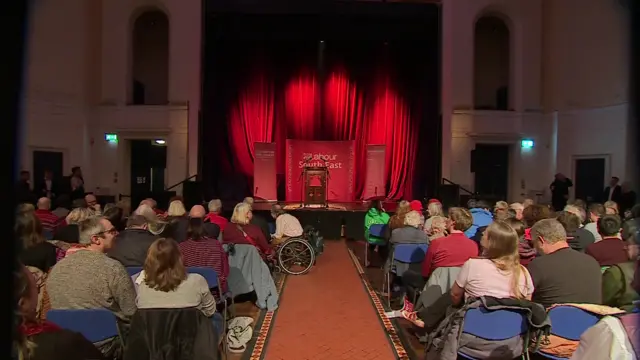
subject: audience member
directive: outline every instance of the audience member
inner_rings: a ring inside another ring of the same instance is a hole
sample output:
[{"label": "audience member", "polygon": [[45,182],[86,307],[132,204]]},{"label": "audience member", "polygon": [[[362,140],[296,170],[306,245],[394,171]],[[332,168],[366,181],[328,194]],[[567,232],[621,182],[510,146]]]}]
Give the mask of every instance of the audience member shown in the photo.
[{"label": "audience member", "polygon": [[303,235],[303,229],[298,219],[294,216],[285,212],[283,208],[278,204],[273,204],[271,211],[271,215],[275,220],[275,234],[272,235],[272,244],[276,245],[282,243],[291,238],[300,237]]},{"label": "audience member", "polygon": [[73,200],[72,203],[72,209],[81,208],[87,208],[87,203],[84,198],[84,195],[82,198],[78,198]]},{"label": "audience member", "polygon": [[61,218],[52,213],[50,209],[51,205],[51,201],[48,197],[43,197],[37,200],[37,209],[35,210],[35,214],[39,219],[42,225],[43,230],[53,235],[56,229],[61,223]]},{"label": "audience member", "polygon": [[209,222],[215,224],[219,227],[221,232],[224,232],[225,227],[229,221],[224,217],[222,215],[222,203],[220,199],[212,199],[208,204],[208,208],[209,212],[205,218],[205,222]]},{"label": "audience member", "polygon": [[22,203],[18,205],[16,209],[16,214],[19,215],[27,213],[30,213],[35,211],[35,207],[33,204],[29,203]]},{"label": "audience member", "polygon": [[126,224],[125,219],[123,215],[123,209],[119,207],[114,204],[108,208],[106,204],[103,212],[103,216],[107,218],[114,226],[119,231],[125,230]]},{"label": "audience member", "polygon": [[606,215],[599,218],[597,224],[598,231],[601,236],[601,241],[592,244],[587,247],[585,253],[597,260],[601,267],[609,266],[629,261],[625,247],[625,243],[620,237],[621,221],[618,215]]},{"label": "audience member", "polygon": [[493,217],[490,211],[490,205],[486,201],[480,200],[471,199],[468,203],[468,207],[473,219],[471,226],[463,233],[466,237],[475,241],[479,243],[481,237],[484,230],[489,225],[493,222]]},{"label": "audience member", "polygon": [[[585,208],[582,207],[575,204],[577,200],[574,204],[565,206],[564,211],[567,212],[571,213],[575,215],[579,218],[580,223],[579,227],[584,228],[584,224],[586,220],[586,212]],[[588,230],[585,229],[587,232]]]},{"label": "audience member", "polygon": [[98,213],[101,213],[101,206],[98,202],[96,196],[93,194],[88,194],[84,197],[85,203],[86,201],[86,206],[92,209]]},{"label": "audience member", "polygon": [[518,253],[518,234],[507,222],[497,221],[491,224],[484,233],[481,242],[483,251],[481,258],[472,258],[465,262],[451,291],[452,301],[456,306],[464,302],[464,298],[487,296],[502,298],[531,299],[534,288],[530,274],[525,267],[521,265]]},{"label": "audience member", "polygon": [[535,204],[535,201],[533,199],[527,198],[522,202],[523,210],[528,207]]},{"label": "audience member", "polygon": [[216,311],[216,302],[205,278],[198,274],[188,274],[179,247],[184,245],[189,241],[178,244],[171,239],[159,238],[150,247],[143,268],[143,272],[136,278],[137,290],[137,309],[167,308],[171,309],[195,307],[208,317],[212,317]]},{"label": "audience member", "polygon": [[616,202],[612,201],[606,201],[603,205],[605,208],[605,214],[610,215],[617,215],[619,214],[618,205]]},{"label": "audience member", "polygon": [[499,201],[494,205],[493,216],[495,220],[506,220],[509,216],[508,209],[509,211],[509,204],[505,201]]},{"label": "audience member", "polygon": [[227,280],[229,272],[229,267],[228,258],[220,242],[215,238],[209,236],[205,229],[205,224],[202,217],[193,217],[189,219],[189,225],[187,235],[187,240],[178,245],[183,257],[184,266],[191,267],[201,267],[214,269],[218,275],[222,288],[222,293],[226,292],[227,288]]},{"label": "audience member", "polygon": [[125,267],[136,267],[143,266],[150,246],[158,237],[148,231],[149,227],[150,221],[141,215],[133,215],[127,220],[126,229],[117,234],[113,246],[108,252],[108,256],[118,261]]},{"label": "audience member", "polygon": [[109,221],[101,217],[92,217],[80,222],[80,243],[87,247],[66,257],[53,267],[47,281],[47,289],[50,299],[52,309],[82,309],[103,308],[111,310],[120,320],[128,321],[136,310],[135,301],[136,296],[132,281],[122,264],[116,260],[105,255],[112,247],[117,231]]},{"label": "audience member", "polygon": [[[188,219],[187,217],[174,218],[171,223],[173,233],[176,241],[179,243],[186,240],[188,235],[189,222],[189,218],[197,218],[203,221],[206,215],[206,211],[202,205],[196,205],[191,208]],[[220,228],[217,224],[207,222],[203,224],[203,229],[205,232],[206,236],[215,239],[219,239],[220,235]]]},{"label": "audience member", "polygon": [[389,231],[391,232],[395,229],[400,228],[404,226],[404,218],[407,213],[411,210],[409,201],[405,200],[401,200],[398,204],[394,215],[390,217],[389,223]]},{"label": "audience member", "polygon": [[454,208],[449,209],[448,226],[448,236],[436,239],[431,242],[422,265],[422,277],[426,280],[437,267],[456,267],[461,266],[470,258],[478,256],[478,244],[468,238],[463,232],[470,227],[473,221],[471,213],[465,208]]},{"label": "audience member", "polygon": [[545,255],[537,257],[527,266],[535,288],[532,298],[533,301],[548,307],[554,304],[563,303],[576,303],[601,304],[601,290],[602,278],[599,264],[593,258],[570,248],[567,239],[566,233],[562,225],[556,219],[546,219],[538,221],[532,228],[530,232],[534,246]]},{"label": "audience member", "polygon": [[516,202],[509,205],[510,209],[514,210],[515,212],[515,218],[518,220],[522,220],[523,218],[523,212],[524,208],[523,204]]},{"label": "audience member", "polygon": [[[595,239],[592,233],[582,227],[580,219],[576,214],[566,210],[556,214],[556,218],[563,226],[567,234],[567,240],[570,247],[576,251],[585,252],[587,247],[595,242]],[[570,205],[567,205],[566,209],[574,206]]]},{"label": "audience member", "polygon": [[599,218],[606,215],[606,211],[603,205],[598,203],[594,203],[590,205],[588,210],[589,214],[589,222],[583,227],[587,230],[591,232],[594,236],[596,242],[597,242],[603,239],[598,231],[597,224]]},{"label": "audience member", "polygon": [[602,197],[602,202],[611,201],[618,202],[621,194],[621,187],[619,184],[620,179],[616,176],[612,176],[607,187],[603,190]]},{"label": "audience member", "polygon": [[19,247],[21,250],[19,254],[20,261],[25,265],[35,267],[46,273],[56,264],[56,247],[50,243],[46,241],[43,235],[43,230],[39,218],[32,212],[17,216],[15,224],[15,236],[20,243]]},{"label": "audience member", "polygon": [[[625,249],[629,260],[613,265],[606,270],[603,275],[602,287],[603,304],[608,306],[620,308],[630,313],[635,307],[634,302],[640,300],[640,296],[633,285],[635,274],[639,264],[640,247],[638,243],[638,228],[634,221],[628,221],[624,223],[622,233],[626,243]],[[603,239],[598,245],[606,241]]]},{"label": "audience member", "polygon": [[105,359],[100,351],[88,340],[78,333],[63,329],[50,322],[39,320],[37,316],[38,291],[35,278],[21,263],[14,272],[12,284],[13,290],[12,305],[14,310],[13,315],[12,333],[13,343],[13,359],[28,360],[100,360]]},{"label": "audience member", "polygon": [[[446,236],[447,224],[448,219],[443,216],[434,216],[430,218],[430,226],[428,229],[425,224],[424,230],[428,236],[428,245],[434,240]],[[429,222],[425,222],[426,225]]]},{"label": "audience member", "polygon": [[520,264],[524,266],[528,265],[537,255],[537,252],[530,240],[525,239],[525,232],[526,228],[523,222],[513,217],[503,221],[511,226],[517,234],[519,239],[518,244],[518,251]]},{"label": "audience member", "polygon": [[[259,215],[252,212],[252,215],[250,220],[250,224],[257,226],[262,232],[265,239],[269,242],[271,241],[271,236],[275,229],[275,224],[271,223],[271,224],[263,217]],[[253,210],[254,200],[252,197],[246,197],[243,202],[248,205],[251,210]],[[273,231],[270,227],[270,225],[273,225]]]},{"label": "audience member", "polygon": [[93,211],[83,207],[79,208],[74,208],[67,216],[65,220],[65,224],[57,228],[54,234],[54,239],[62,241],[73,244],[79,242],[79,228],[78,224],[85,220],[94,215]]},{"label": "audience member", "polygon": [[171,218],[177,218],[186,216],[186,210],[182,201],[178,200],[173,200],[169,205],[169,207],[167,211],[167,216]]},{"label": "audience member", "polygon": [[223,239],[225,243],[240,244],[246,244],[255,246],[263,255],[270,255],[272,250],[259,227],[250,223],[253,216],[251,206],[247,203],[243,202],[236,205],[233,212],[230,222],[225,228]]},{"label": "audience member", "polygon": [[[373,200],[370,204],[364,220],[365,236],[367,243],[367,250],[369,253],[377,251],[380,257],[384,260],[386,260],[388,256],[388,251],[387,240],[383,237],[371,234],[370,229],[372,225],[384,225],[388,224],[390,217],[385,211],[380,200]],[[371,264],[364,264],[367,267]]]},{"label": "audience member", "polygon": [[427,206],[427,218],[425,222],[424,229],[429,230],[427,229],[432,229],[432,224],[433,218],[438,217],[444,217],[444,214],[442,204],[438,199],[429,199]]},{"label": "audience member", "polygon": [[424,219],[422,215],[417,211],[412,210],[405,215],[404,220],[404,226],[393,230],[391,234],[390,243],[395,244],[426,244],[428,240],[427,234],[422,229]]}]

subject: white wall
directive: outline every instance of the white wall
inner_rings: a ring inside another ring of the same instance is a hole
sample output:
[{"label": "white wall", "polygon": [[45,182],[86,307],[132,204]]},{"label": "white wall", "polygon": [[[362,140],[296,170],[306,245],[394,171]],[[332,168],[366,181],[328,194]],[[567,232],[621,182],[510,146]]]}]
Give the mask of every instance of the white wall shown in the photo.
[{"label": "white wall", "polygon": [[[443,175],[473,191],[474,176],[470,171],[470,152],[477,143],[508,143],[513,145],[510,163],[509,200],[518,200],[534,192],[546,190],[555,172],[572,173],[574,156],[607,155],[611,158],[610,173],[625,179],[633,164],[628,155],[628,144],[625,133],[627,128],[627,89],[628,85],[627,42],[628,29],[624,10],[614,1],[585,0],[581,1],[529,0],[498,1],[453,0],[443,5],[443,36],[446,42],[443,46],[443,153]],[[508,20],[512,34],[512,77],[509,96],[515,112],[490,111],[473,111],[473,21],[483,14],[497,14]],[[520,151],[520,141],[523,137],[535,140],[535,148],[525,152]]]},{"label": "white wall", "polygon": [[[167,140],[167,185],[172,185],[197,172],[198,116],[200,97],[200,2],[173,0],[63,0],[55,2],[34,2],[25,95],[25,121],[23,133],[24,143],[21,150],[22,167],[31,170],[31,148],[40,148],[63,151],[65,155],[65,171],[76,165],[83,167],[87,189],[110,194],[129,193],[129,164],[127,143],[111,144],[104,141],[104,133],[117,133],[120,139],[162,138]],[[141,12],[155,8],[162,9],[169,17],[169,106],[127,106],[130,87],[132,58],[131,35],[134,20]]]}]

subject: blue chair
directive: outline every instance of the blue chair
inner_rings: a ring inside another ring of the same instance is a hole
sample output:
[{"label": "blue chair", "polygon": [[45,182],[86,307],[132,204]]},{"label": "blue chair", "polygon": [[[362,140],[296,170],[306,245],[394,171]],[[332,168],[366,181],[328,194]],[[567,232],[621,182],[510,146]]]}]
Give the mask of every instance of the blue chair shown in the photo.
[{"label": "blue chair", "polygon": [[[196,267],[188,267],[187,269],[188,273],[198,274],[204,277],[207,282],[210,289],[218,288],[221,297],[217,303],[224,305],[224,310],[222,326],[222,332],[224,341],[226,341],[226,333],[227,313],[229,309],[229,299],[234,306],[233,296],[230,292],[222,293],[222,287],[217,273],[214,269],[210,268]],[[219,325],[214,322],[214,326],[215,324],[217,329]],[[225,350],[227,347],[225,344]]]},{"label": "blue chair", "polygon": [[46,240],[53,240],[54,235],[53,231],[47,230],[43,230],[43,236],[45,239]]},{"label": "blue chair", "polygon": [[129,276],[132,276],[136,274],[141,272],[143,268],[141,267],[126,267],[127,273],[128,271]]},{"label": "blue chair", "polygon": [[[479,337],[486,340],[493,341],[497,341],[504,340],[527,333],[528,329],[528,322],[526,316],[522,313],[510,310],[501,310],[491,311],[482,307],[480,308],[471,309],[466,312],[462,332]],[[459,352],[458,355],[467,359],[476,359],[473,357]]]},{"label": "blue chair", "polygon": [[[409,264],[421,263],[424,259],[428,248],[428,244],[395,244],[393,252],[393,260]],[[388,306],[390,306],[391,296],[391,280],[390,273],[395,271],[393,269],[389,269],[389,271],[385,273],[383,288],[386,283],[387,300]]]},{"label": "blue chair", "polygon": [[[551,334],[574,341],[579,341],[582,334],[589,328],[594,325],[600,320],[600,316],[596,315],[575,307],[569,306],[559,306],[551,309],[548,314],[551,321]],[[538,350],[539,354],[547,358],[554,359],[567,359],[565,358],[557,357]]]},{"label": "blue chair", "polygon": [[66,310],[48,310],[46,319],[65,329],[80,333],[91,342],[96,343],[120,335],[115,315],[110,311],[106,309],[70,309]]},{"label": "blue chair", "polygon": [[[384,239],[385,237],[386,230],[388,225],[386,224],[372,224],[369,229],[369,235],[372,236],[379,238]],[[368,249],[369,248],[365,247],[365,266],[369,265],[368,264]],[[367,243],[367,247],[369,244],[368,239],[365,239]]]}]

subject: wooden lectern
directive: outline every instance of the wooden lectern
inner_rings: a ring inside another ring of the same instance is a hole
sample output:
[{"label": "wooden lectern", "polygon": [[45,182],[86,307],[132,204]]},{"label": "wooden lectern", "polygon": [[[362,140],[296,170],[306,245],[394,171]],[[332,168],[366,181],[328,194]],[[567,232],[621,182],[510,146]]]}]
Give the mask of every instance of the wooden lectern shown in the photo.
[{"label": "wooden lectern", "polygon": [[315,205],[327,206],[328,177],[328,169],[325,167],[305,167],[303,171],[304,190],[304,206]]}]

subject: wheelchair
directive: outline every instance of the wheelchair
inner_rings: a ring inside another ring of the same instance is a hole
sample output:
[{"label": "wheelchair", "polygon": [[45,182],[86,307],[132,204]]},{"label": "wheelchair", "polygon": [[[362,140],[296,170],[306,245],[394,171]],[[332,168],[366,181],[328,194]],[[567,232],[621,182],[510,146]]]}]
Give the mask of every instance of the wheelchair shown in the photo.
[{"label": "wheelchair", "polygon": [[283,272],[290,275],[303,275],[310,271],[316,261],[317,256],[323,251],[323,239],[316,230],[309,229],[300,237],[291,238],[280,244],[275,249],[275,254],[269,266],[274,272]]}]

